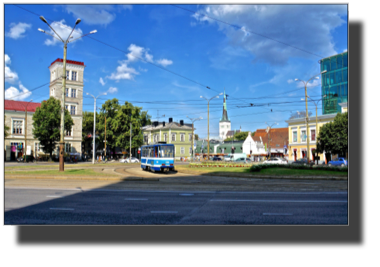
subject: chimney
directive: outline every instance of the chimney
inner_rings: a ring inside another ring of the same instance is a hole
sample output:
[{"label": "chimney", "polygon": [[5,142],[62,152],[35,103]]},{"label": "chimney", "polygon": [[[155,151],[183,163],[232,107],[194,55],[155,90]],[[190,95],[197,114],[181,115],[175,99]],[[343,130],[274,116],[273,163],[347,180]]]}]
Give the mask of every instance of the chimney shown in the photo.
[{"label": "chimney", "polygon": [[180,120],[180,125],[183,126],[184,125],[184,121],[182,120]]},{"label": "chimney", "polygon": [[173,118],[169,118],[169,123],[172,123],[173,122]]}]

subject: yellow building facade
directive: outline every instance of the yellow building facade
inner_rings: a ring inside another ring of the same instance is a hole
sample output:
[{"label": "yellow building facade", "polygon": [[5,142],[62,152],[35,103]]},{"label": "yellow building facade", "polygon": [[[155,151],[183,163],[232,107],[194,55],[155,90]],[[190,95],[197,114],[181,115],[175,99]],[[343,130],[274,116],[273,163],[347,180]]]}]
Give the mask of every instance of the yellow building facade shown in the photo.
[{"label": "yellow building facade", "polygon": [[[288,152],[289,156],[289,160],[294,161],[303,158],[307,158],[307,151],[306,128],[306,118],[305,117],[301,118],[297,118],[285,121],[288,123],[289,139]],[[316,142],[317,136],[321,127],[325,124],[329,122],[333,121],[337,113],[332,114],[320,115],[317,116],[318,121],[316,123],[316,116],[309,117],[309,131],[308,135],[309,139],[309,150],[310,160],[315,161],[315,156],[312,151],[316,149]],[[342,103],[342,113],[348,112],[347,103]],[[318,155],[321,161],[326,161],[326,157],[325,153]]]}]

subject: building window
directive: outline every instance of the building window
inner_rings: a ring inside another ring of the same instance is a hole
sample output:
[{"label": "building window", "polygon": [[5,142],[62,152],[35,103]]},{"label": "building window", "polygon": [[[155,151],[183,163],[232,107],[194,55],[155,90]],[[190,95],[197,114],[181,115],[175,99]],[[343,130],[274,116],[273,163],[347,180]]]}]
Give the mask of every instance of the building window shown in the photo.
[{"label": "building window", "polygon": [[301,133],[301,141],[304,142],[306,141],[306,130],[302,130]]},{"label": "building window", "polygon": [[13,134],[22,134],[23,122],[22,120],[13,120]]},{"label": "building window", "polygon": [[192,134],[189,134],[189,141],[192,141]]},{"label": "building window", "polygon": [[176,134],[174,132],[172,135],[172,141],[176,141]]},{"label": "building window", "polygon": [[221,128],[224,128],[224,125],[222,125]]},{"label": "building window", "polygon": [[71,152],[72,148],[70,143],[65,143],[65,152],[67,152],[67,153]]},{"label": "building window", "polygon": [[181,154],[185,154],[185,148],[183,147],[181,147],[180,152]]},{"label": "building window", "polygon": [[144,135],[144,142],[147,143],[148,141],[148,136],[146,135]]},{"label": "building window", "polygon": [[66,71],[66,80],[69,80],[70,78],[70,71]]},{"label": "building window", "polygon": [[68,110],[68,105],[65,105],[65,109]]},{"label": "building window", "polygon": [[316,140],[315,131],[316,130],[311,130],[311,141],[315,141]]},{"label": "building window", "polygon": [[72,89],[71,92],[71,96],[72,98],[76,98],[76,89]]},{"label": "building window", "polygon": [[185,134],[182,134],[181,132],[180,137],[180,141],[183,142],[185,141]]},{"label": "building window", "polygon": [[65,131],[67,137],[68,135],[68,137],[72,136],[72,131]]},{"label": "building window", "polygon": [[72,79],[70,80],[76,81],[77,79],[77,72],[73,71],[72,72]]},{"label": "building window", "polygon": [[293,142],[297,142],[297,131],[293,131]]},{"label": "building window", "polygon": [[189,154],[192,155],[192,148],[190,146],[189,150]]},{"label": "building window", "polygon": [[75,115],[76,107],[77,106],[71,106],[70,114],[73,115]]},{"label": "building window", "polygon": [[66,97],[69,97],[69,88],[66,88]]},{"label": "building window", "polygon": [[167,135],[168,134],[164,133],[164,141],[167,142]]}]

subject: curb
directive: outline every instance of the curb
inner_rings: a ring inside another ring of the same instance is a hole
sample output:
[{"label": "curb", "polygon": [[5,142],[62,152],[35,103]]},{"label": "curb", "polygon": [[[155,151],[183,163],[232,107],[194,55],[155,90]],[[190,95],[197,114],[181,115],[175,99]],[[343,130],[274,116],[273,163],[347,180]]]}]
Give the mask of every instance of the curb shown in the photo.
[{"label": "curb", "polygon": [[203,175],[214,176],[224,177],[243,178],[255,178],[260,179],[264,178],[269,179],[291,179],[298,180],[302,179],[319,180],[348,180],[348,177],[332,176],[273,176],[265,175],[259,176],[247,174],[235,173],[231,174],[229,173],[200,173],[202,172],[197,173],[193,173],[184,171],[177,169],[178,171],[179,172],[187,174]]}]

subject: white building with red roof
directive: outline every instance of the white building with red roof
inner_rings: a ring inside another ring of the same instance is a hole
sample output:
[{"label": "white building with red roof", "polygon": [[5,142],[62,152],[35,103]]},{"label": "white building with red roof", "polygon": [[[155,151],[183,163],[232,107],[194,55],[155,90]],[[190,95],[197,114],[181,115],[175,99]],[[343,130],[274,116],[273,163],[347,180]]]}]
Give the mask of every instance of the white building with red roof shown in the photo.
[{"label": "white building with red roof", "polygon": [[[25,108],[27,108],[27,137],[26,135],[27,146],[31,148],[33,156],[38,156],[38,154],[43,152],[39,145],[39,141],[34,138],[32,133],[33,129],[33,115],[37,107],[41,107],[41,103],[37,103],[21,101],[4,100],[4,110],[6,118],[4,124],[10,127],[9,135],[5,139],[4,145],[9,148],[6,154],[6,160],[14,160],[18,157],[23,155],[23,149],[25,145]],[[74,125],[71,131],[67,132],[64,138],[65,144],[65,151],[70,154],[79,156],[82,155],[82,122],[83,100],[83,76],[85,66],[83,62],[68,60],[66,62],[66,74],[65,107],[69,111],[74,122]],[[52,96],[60,100],[62,99],[62,88],[63,60],[58,58],[49,66],[50,74],[49,97]],[[55,154],[58,153],[58,142],[57,147]]]}]

